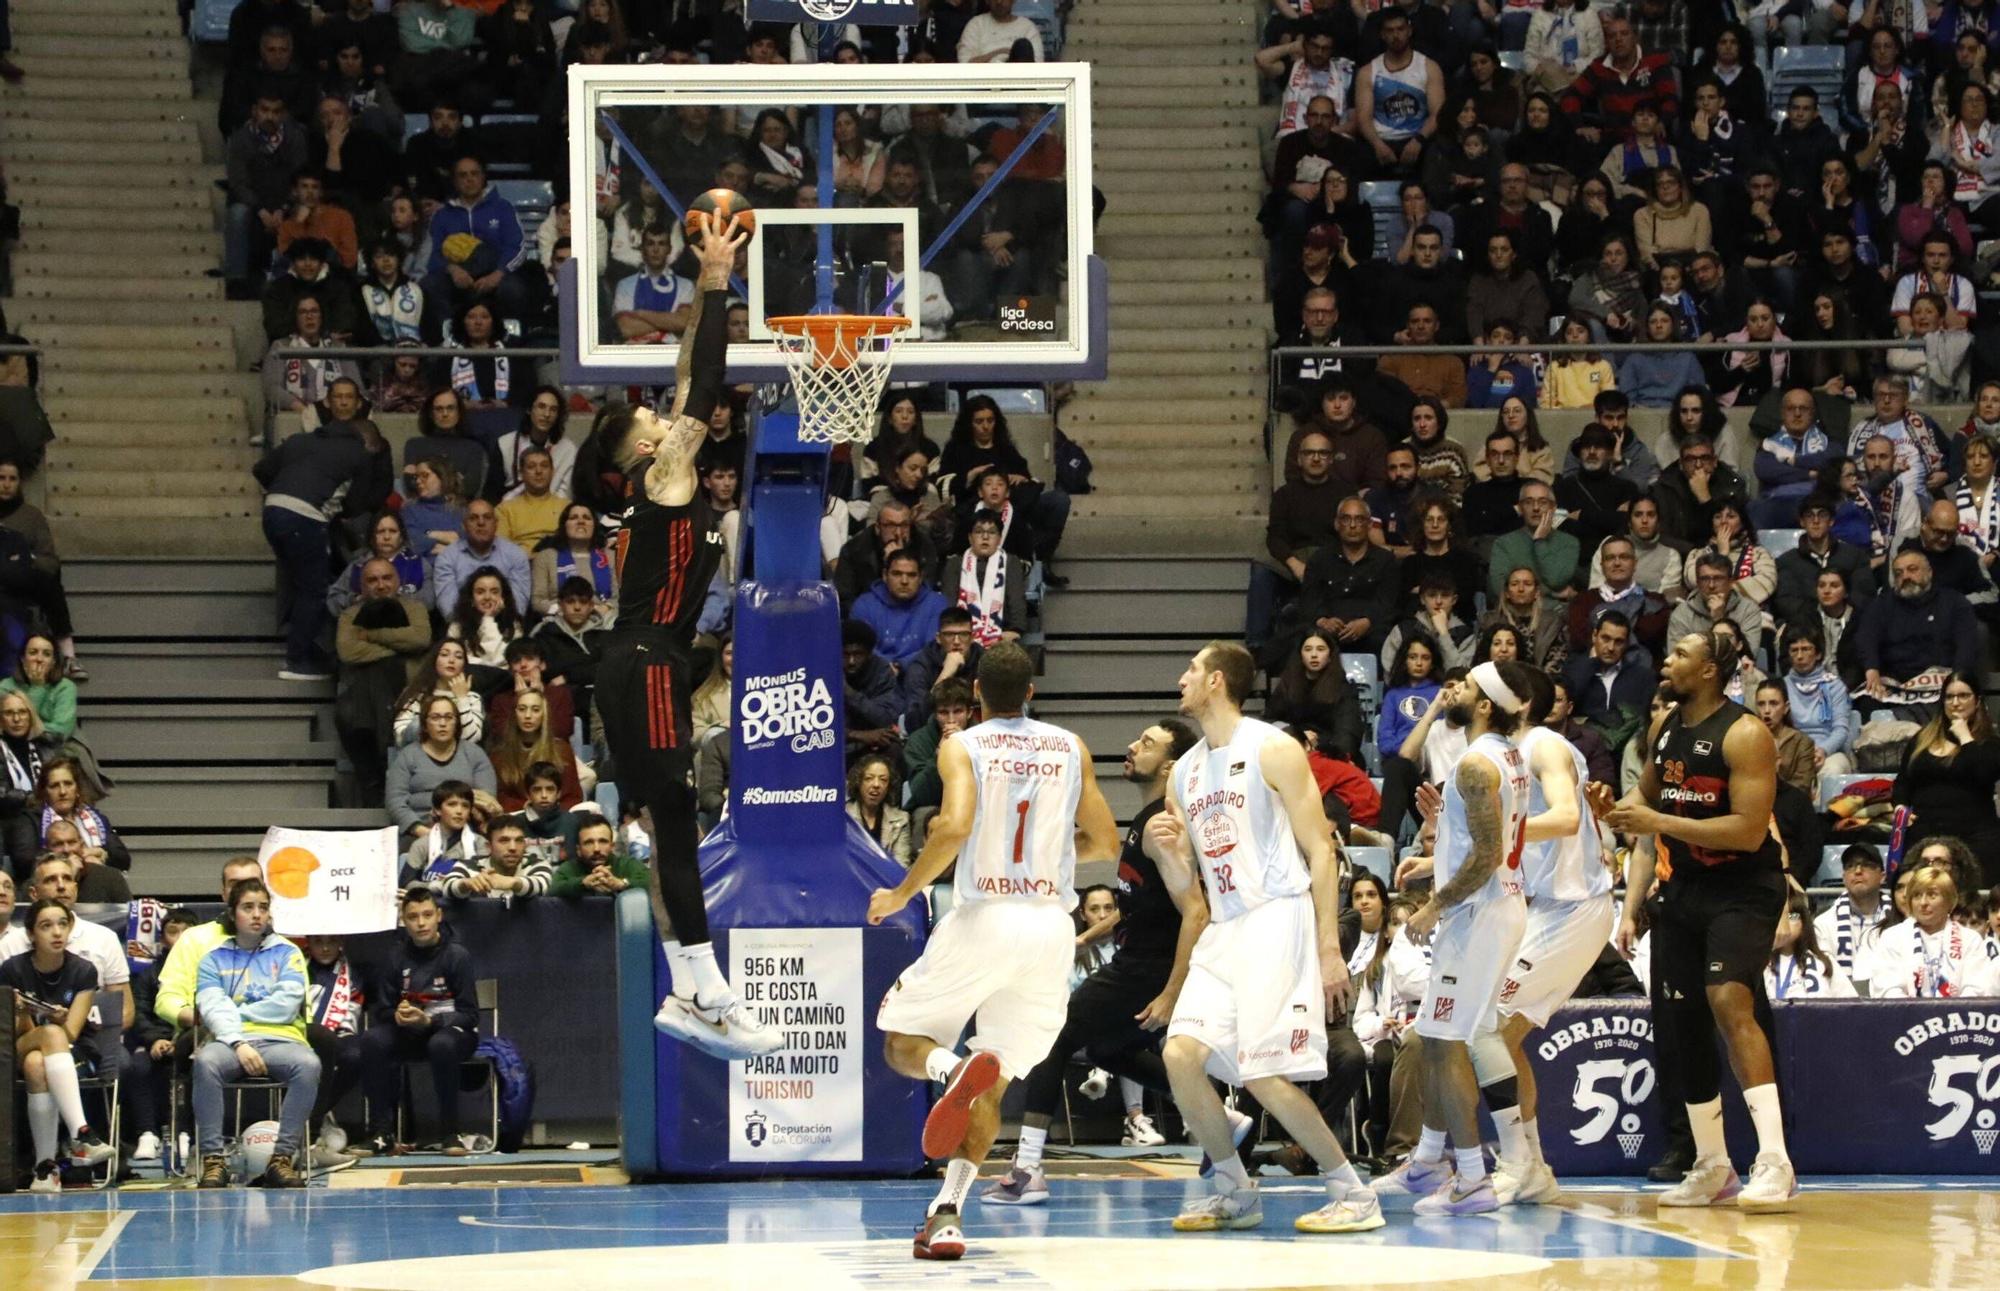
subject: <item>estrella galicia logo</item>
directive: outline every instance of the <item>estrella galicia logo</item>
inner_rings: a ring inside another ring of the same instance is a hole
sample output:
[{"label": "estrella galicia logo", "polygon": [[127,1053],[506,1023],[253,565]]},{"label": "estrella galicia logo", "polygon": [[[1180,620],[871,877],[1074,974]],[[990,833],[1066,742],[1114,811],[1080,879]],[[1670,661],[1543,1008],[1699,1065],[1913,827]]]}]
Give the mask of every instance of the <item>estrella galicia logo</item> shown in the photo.
[{"label": "estrella galicia logo", "polygon": [[745,1115],[743,1131],[746,1142],[752,1147],[762,1147],[768,1136],[767,1118],[760,1112],[753,1111]]}]

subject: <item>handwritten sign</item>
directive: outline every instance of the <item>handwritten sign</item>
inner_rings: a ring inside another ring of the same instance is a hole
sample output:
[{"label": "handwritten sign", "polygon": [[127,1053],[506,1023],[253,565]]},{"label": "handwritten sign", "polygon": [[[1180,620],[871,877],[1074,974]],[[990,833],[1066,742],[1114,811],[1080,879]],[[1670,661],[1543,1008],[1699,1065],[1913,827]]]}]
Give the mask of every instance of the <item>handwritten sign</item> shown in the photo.
[{"label": "handwritten sign", "polygon": [[394,827],[354,831],[307,831],[274,826],[267,831],[258,858],[271,892],[275,928],[284,935],[351,935],[388,930],[397,925],[396,884],[399,864]]}]

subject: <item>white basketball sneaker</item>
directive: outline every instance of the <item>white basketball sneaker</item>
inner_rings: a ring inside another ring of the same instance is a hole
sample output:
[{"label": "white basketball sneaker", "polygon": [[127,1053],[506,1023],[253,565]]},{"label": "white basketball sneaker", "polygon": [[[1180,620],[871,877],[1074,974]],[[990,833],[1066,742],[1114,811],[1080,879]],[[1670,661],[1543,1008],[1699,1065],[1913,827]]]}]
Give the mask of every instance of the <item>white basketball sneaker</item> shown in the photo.
[{"label": "white basketball sneaker", "polygon": [[691,1044],[707,1053],[731,1061],[775,1052],[784,1046],[782,1032],[754,1021],[735,996],[722,1006],[706,1007],[670,994],[655,1015],[654,1024],[656,1030]]},{"label": "white basketball sneaker", "polygon": [[1495,1194],[1501,1205],[1537,1205],[1553,1203],[1561,1196],[1560,1186],[1552,1170],[1544,1161],[1536,1160],[1517,1166],[1512,1163],[1503,1163],[1492,1175]]},{"label": "white basketball sneaker", "polygon": [[1741,1191],[1741,1180],[1726,1156],[1714,1156],[1697,1160],[1681,1182],[1661,1195],[1657,1204],[1663,1207],[1705,1207],[1735,1199]]},{"label": "white basketball sneaker", "polygon": [[1155,1147],[1163,1145],[1167,1142],[1147,1114],[1142,1111],[1129,1114],[1121,1141],[1121,1146]]},{"label": "white basketball sneaker", "polygon": [[1231,1191],[1210,1193],[1188,1203],[1172,1222],[1173,1230],[1183,1232],[1205,1232],[1248,1229],[1260,1226],[1263,1220],[1260,1193],[1254,1184]]},{"label": "white basketball sneaker", "polygon": [[1754,1213],[1775,1213],[1791,1210],[1799,1192],[1794,1170],[1790,1163],[1774,1153],[1762,1153],[1755,1160],[1749,1182],[1743,1187],[1736,1199],[1740,1209]]},{"label": "white basketball sneaker", "polygon": [[1317,1234],[1362,1232],[1382,1228],[1386,1223],[1378,1199],[1372,1190],[1364,1186],[1352,1188],[1339,1200],[1297,1218],[1294,1226],[1297,1231]]},{"label": "white basketball sneaker", "polygon": [[1452,1183],[1455,1178],[1455,1171],[1449,1160],[1422,1162],[1411,1156],[1391,1172],[1371,1182],[1371,1190],[1379,1197],[1402,1196],[1425,1197]]}]

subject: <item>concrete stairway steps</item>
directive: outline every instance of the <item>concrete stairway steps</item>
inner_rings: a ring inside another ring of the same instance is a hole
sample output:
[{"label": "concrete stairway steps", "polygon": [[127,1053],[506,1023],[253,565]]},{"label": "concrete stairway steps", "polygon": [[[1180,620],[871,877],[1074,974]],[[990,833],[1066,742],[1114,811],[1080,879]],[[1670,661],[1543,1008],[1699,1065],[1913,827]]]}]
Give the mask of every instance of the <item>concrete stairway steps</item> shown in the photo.
[{"label": "concrete stairway steps", "polygon": [[1161,29],[1172,34],[1168,39],[1149,40],[1148,33],[1131,29],[1107,28],[1095,34],[1100,57],[1113,52],[1123,57],[1146,60],[1150,65],[1163,68],[1191,68],[1232,69],[1247,65],[1232,42],[1201,41],[1193,38],[1187,27]]},{"label": "concrete stairway steps", "polygon": [[127,121],[189,123],[200,114],[201,108],[184,94],[178,98],[140,96],[112,99],[76,94],[64,95],[50,94],[29,99],[0,99],[0,118],[31,120],[71,120],[102,123],[113,123]]},{"label": "concrete stairway steps", "polygon": [[1154,236],[1181,239],[1188,242],[1216,239],[1224,245],[1250,246],[1264,241],[1254,220],[1257,204],[1251,194],[1203,190],[1174,201],[1175,210],[1151,203],[1142,209],[1127,211],[1110,210],[1100,225],[1106,240]]},{"label": "concrete stairway steps", "polygon": [[15,294],[17,298],[53,300],[74,299],[91,301],[107,307],[116,302],[167,301],[220,302],[224,299],[223,282],[202,276],[190,266],[184,276],[156,275],[148,265],[144,276],[133,275],[81,276],[73,266],[66,277],[57,277],[45,274],[16,282]]},{"label": "concrete stairway steps", "polygon": [[64,398],[61,402],[64,414],[82,421],[132,424],[136,422],[173,423],[221,422],[236,425],[243,424],[247,410],[240,401],[226,398],[124,395],[95,395]]},{"label": "concrete stairway steps", "polygon": [[1064,643],[1060,650],[1050,650],[1036,685],[1038,699],[1055,700],[1088,697],[1130,696],[1164,700],[1175,694],[1175,683],[1190,656],[1207,643],[1208,638],[1192,634],[1155,640],[1077,641]]},{"label": "concrete stairway steps", "polygon": [[332,694],[332,683],[303,683],[278,680],[277,674],[284,661],[284,645],[277,643],[190,643],[149,641],[145,642],[92,644],[89,655],[90,689],[98,699],[127,701],[169,697],[180,703],[200,699],[239,702],[253,699],[278,700],[294,703],[322,700]]},{"label": "concrete stairway steps", "polygon": [[[101,494],[66,495],[59,502],[53,498],[47,509],[51,519],[71,519],[92,525],[108,519],[126,519],[150,522],[151,530],[142,524],[132,532],[140,536],[125,539],[130,546],[92,545],[91,551],[105,553],[122,550],[146,549],[178,554],[203,555],[208,549],[197,527],[174,524],[180,520],[203,522],[230,519],[251,519],[260,514],[261,508],[253,498],[218,498],[211,493],[200,496],[136,496]],[[233,555],[240,547],[220,549]]]},{"label": "concrete stairway steps", "polygon": [[1262,549],[1264,518],[1259,516],[1206,517],[1196,526],[1172,516],[1101,516],[1087,510],[1088,497],[1078,499],[1065,534],[1065,553],[1072,548],[1102,555],[1127,554],[1143,555],[1165,551],[1244,558]]},{"label": "concrete stairway steps", "polygon": [[[118,763],[121,789],[131,768],[169,769],[261,766],[330,771],[340,757],[340,745],[334,740],[314,741],[302,735],[298,741],[247,741],[228,735],[199,742],[165,739],[167,723],[163,718],[148,718],[145,726],[124,728],[124,734],[108,743],[98,738],[100,727],[94,719],[91,725],[93,746],[102,758]],[[156,738],[134,738],[132,731],[149,732]]]},{"label": "concrete stairway steps", "polygon": [[1172,177],[1184,182],[1191,170],[1232,186],[1241,185],[1262,186],[1263,176],[1254,151],[1246,158],[1242,140],[1197,148],[1191,147],[1173,152],[1099,147],[1094,162],[1094,179],[1108,193],[1147,192],[1146,183]]},{"label": "concrete stairway steps", "polygon": [[1095,387],[1082,386],[1070,407],[1078,411],[1103,404],[1138,398],[1204,399],[1209,398],[1239,399],[1260,397],[1265,387],[1264,375],[1239,372],[1189,374],[1152,371],[1137,373],[1120,369],[1113,372],[1111,379]]},{"label": "concrete stairway steps", "polygon": [[1264,177],[1255,166],[1245,166],[1241,150],[1217,148],[1211,152],[1205,148],[1194,156],[1206,178],[1206,188],[1188,193],[1188,174],[1182,170],[1161,170],[1145,164],[1143,158],[1123,158],[1119,165],[1096,168],[1096,183],[1109,196],[1188,196],[1206,194],[1251,194],[1261,201],[1264,193]]},{"label": "concrete stairway steps", "polygon": [[1124,590],[1095,597],[1050,597],[1044,604],[1043,623],[1051,653],[1066,649],[1073,639],[1088,637],[1125,638],[1157,632],[1178,635],[1203,632],[1218,636],[1241,631],[1244,620],[1244,578],[1239,567],[1238,585],[1231,589],[1196,591],[1180,588],[1144,591]]},{"label": "concrete stairway steps", "polygon": [[269,562],[219,558],[193,562],[171,558],[137,555],[108,559],[94,559],[66,562],[65,583],[71,594],[147,594],[156,592],[204,594],[268,590],[275,584]]},{"label": "concrete stairway steps", "polygon": [[[276,814],[222,804],[211,808],[150,808],[130,813],[116,813],[115,820],[122,835],[143,837],[154,833],[193,834],[231,832],[240,836],[261,835],[268,826],[329,830],[378,828],[389,823],[387,813],[378,808],[293,807]],[[211,869],[205,880],[211,889],[216,879]]]},{"label": "concrete stairway steps", "polygon": [[45,362],[76,351],[87,353],[107,350],[145,349],[168,353],[216,352],[234,355],[234,348],[227,334],[207,329],[178,331],[164,335],[159,327],[151,324],[108,321],[99,323],[47,324],[38,329],[37,340],[51,351]]},{"label": "concrete stairway steps", "polygon": [[[258,393],[257,378],[241,372],[190,372],[158,374],[148,379],[147,389],[161,397],[205,399],[215,397],[246,399]],[[90,396],[119,393],[131,387],[114,374],[100,370],[65,370],[46,379],[44,388],[49,396]]]},{"label": "concrete stairway steps", "polygon": [[248,472],[257,455],[248,445],[195,447],[177,444],[167,453],[156,447],[133,446],[80,448],[63,453],[64,441],[59,438],[51,447],[48,460],[52,468],[66,472],[82,472],[94,470],[144,472],[169,461],[176,469],[208,472],[218,475]]},{"label": "concrete stairway steps", "polygon": [[[185,77],[163,80],[118,78],[115,98],[124,101],[150,100],[165,104],[176,104],[185,109],[192,106],[192,98]],[[105,98],[107,88],[104,80],[90,76],[69,77],[52,76],[40,78],[31,90],[38,101],[71,103]]]},{"label": "concrete stairway steps", "polygon": [[313,703],[128,703],[93,700],[88,686],[80,689],[80,711],[98,755],[109,762],[180,761],[213,753],[215,762],[243,761],[229,750],[236,746],[283,751],[278,759],[302,762],[322,760],[318,751],[332,748],[331,710]]},{"label": "concrete stairway steps", "polygon": [[156,264],[179,257],[207,256],[212,261],[216,240],[214,232],[189,229],[121,233],[109,239],[103,231],[71,228],[55,221],[25,228],[15,259],[17,273],[26,256],[63,257],[62,267],[72,272],[91,272],[91,266],[80,262],[104,257],[107,244],[115,244],[128,269],[132,263]]},{"label": "concrete stairway steps", "polygon": [[1151,351],[1122,352],[1115,348],[1108,362],[1108,371],[1113,376],[1153,377],[1246,375],[1262,381],[1267,360],[1261,350],[1236,353]]},{"label": "concrete stairway steps", "polygon": [[1113,300],[1122,299],[1126,288],[1144,283],[1231,284],[1253,283],[1261,287],[1263,279],[1261,266],[1247,263],[1236,256],[1192,255],[1185,258],[1162,258],[1144,266],[1143,278],[1123,272],[1114,263],[1112,290]]},{"label": "concrete stairway steps", "polygon": [[312,766],[263,765],[252,768],[121,766],[113,771],[118,783],[115,810],[121,821],[129,817],[140,818],[154,811],[252,811],[265,813],[334,808],[337,773],[331,764]]},{"label": "concrete stairway steps", "polygon": [[126,447],[143,449],[163,458],[181,447],[204,448],[249,448],[249,425],[246,416],[233,423],[221,420],[171,421],[82,420],[65,414],[61,417],[58,444],[68,443],[85,449]]},{"label": "concrete stairway steps", "polygon": [[1234,90],[1241,88],[1256,89],[1256,69],[1251,63],[1236,61],[1209,68],[1196,68],[1110,63],[1093,66],[1093,88],[1108,100],[1114,99],[1121,104],[1134,102],[1129,93],[1164,88],[1191,89],[1205,91],[1220,89]]},{"label": "concrete stairway steps", "polygon": [[1241,589],[1246,575],[1239,561],[1177,555],[1121,556],[1064,556],[1061,570],[1070,583],[1066,589],[1050,591],[1047,603],[1091,593],[1107,595],[1130,589],[1144,591],[1180,589],[1200,592]]},{"label": "concrete stairway steps", "polygon": [[[1095,432],[1090,433],[1090,453],[1094,466],[1093,484],[1100,473],[1105,480],[1119,483],[1148,481],[1155,470],[1170,471],[1212,469],[1219,462],[1233,459],[1220,457],[1206,437],[1200,445],[1178,445],[1174,432],[1169,430],[1155,433],[1148,441],[1135,434],[1129,443],[1109,441]],[[1246,441],[1239,453],[1247,451],[1251,446]]]},{"label": "concrete stairway steps", "polygon": [[[1217,318],[1228,311],[1224,306],[1205,314],[1195,310],[1155,307],[1176,320],[1171,325],[1158,317],[1122,327],[1119,333],[1121,349],[1130,357],[1150,352],[1186,352],[1193,346],[1203,355],[1249,356],[1262,360],[1267,354],[1271,341],[1265,310],[1238,305],[1243,312],[1232,318]],[[1114,325],[1119,311],[1113,306]]]},{"label": "concrete stairway steps", "polygon": [[1120,282],[1116,291],[1116,304],[1168,306],[1183,309],[1187,318],[1200,319],[1204,309],[1215,306],[1254,305],[1259,307],[1263,316],[1268,317],[1269,309],[1264,303],[1264,294],[1259,285],[1247,281],[1230,283],[1168,282],[1153,281]]},{"label": "concrete stairway steps", "polygon": [[1195,246],[1241,254],[1247,262],[1265,244],[1250,212],[1240,216],[1180,218],[1196,230],[1175,232],[1147,231],[1099,231],[1096,240],[1096,250],[1110,265],[1115,280],[1133,274],[1135,266],[1142,264],[1149,268],[1169,262],[1178,251]]},{"label": "concrete stairway steps", "polygon": [[[1068,34],[1071,39],[1084,35],[1096,37],[1100,28],[1155,30],[1162,28],[1190,27],[1208,32],[1212,43],[1253,38],[1260,11],[1255,6],[1164,0],[1159,4],[1137,5],[1106,4],[1079,7],[1070,22]],[[1240,33],[1231,28],[1244,28]]]},{"label": "concrete stairway steps", "polygon": [[106,494],[142,496],[232,499],[261,498],[261,492],[255,481],[246,475],[238,477],[219,477],[213,472],[196,469],[179,469],[179,462],[170,454],[164,454],[157,469],[137,471],[94,470],[71,481],[50,481],[49,498],[90,497]]},{"label": "concrete stairway steps", "polygon": [[1159,426],[1217,425],[1240,421],[1248,414],[1259,427],[1262,423],[1262,406],[1252,397],[1233,399],[1147,399],[1135,390],[1116,400],[1104,398],[1073,402],[1065,412],[1065,425],[1070,431],[1085,426],[1094,428],[1107,425],[1144,425],[1148,423]]},{"label": "concrete stairway steps", "polygon": [[5,142],[11,166],[61,162],[81,155],[102,163],[169,164],[194,168],[201,164],[199,142],[191,130],[182,136],[150,140],[106,139],[101,140],[34,138]]},{"label": "concrete stairway steps", "polygon": [[44,35],[74,38],[110,37],[118,38],[171,39],[181,36],[178,20],[172,16],[159,16],[150,10],[142,15],[91,11],[80,9],[47,11],[31,15],[21,10],[15,10],[14,21],[16,44],[25,47]]},{"label": "concrete stairway steps", "polygon": [[168,190],[191,190],[206,196],[225,175],[222,166],[188,165],[157,161],[128,163],[112,162],[81,152],[68,159],[36,159],[17,163],[10,160],[8,171],[10,188],[19,187],[23,194],[34,194],[38,204],[44,193],[79,185],[97,188],[102,195],[143,188],[150,196]]},{"label": "concrete stairway steps", "polygon": [[25,282],[42,288],[41,295],[52,297],[71,291],[81,294],[101,295],[114,290],[123,296],[125,284],[134,281],[134,270],[142,270],[145,281],[161,285],[172,284],[176,298],[184,284],[197,284],[207,289],[214,285],[204,275],[216,265],[212,252],[148,252],[120,245],[110,254],[102,246],[95,255],[71,250],[25,250],[14,258],[15,275]]},{"label": "concrete stairway steps", "polygon": [[[120,89],[141,82],[162,82],[186,92],[186,67],[155,58],[56,54],[38,49],[23,49],[17,60],[28,76],[37,80],[97,80]],[[122,43],[149,46],[155,42],[140,40]]]},{"label": "concrete stairway steps", "polygon": [[[1074,510],[1092,515],[1159,519],[1164,536],[1181,532],[1189,522],[1250,517],[1262,525],[1268,509],[1267,492],[1230,492],[1214,488],[1189,486],[1189,490],[1174,496],[1148,478],[1133,485],[1147,491],[1137,495],[1130,491],[1114,492],[1106,487],[1072,503]],[[1178,538],[1162,550],[1181,550]]]},{"label": "concrete stairway steps", "polygon": [[[115,198],[116,188],[105,184],[95,184],[59,177],[55,181],[34,186],[34,205],[38,210],[54,211],[66,208],[88,209],[126,205]],[[211,187],[183,186],[145,190],[146,209],[164,211],[178,210],[211,211],[217,195]]]},{"label": "concrete stairway steps", "polygon": [[194,523],[164,524],[149,515],[126,512],[114,515],[97,514],[69,517],[51,510],[51,519],[76,518],[80,526],[72,533],[64,533],[63,548],[66,556],[89,555],[112,557],[135,551],[200,560],[218,556],[271,558],[257,516],[247,512],[225,515],[212,513],[188,518]]},{"label": "concrete stairway steps", "polygon": [[1092,127],[1150,129],[1163,138],[1171,138],[1181,128],[1207,129],[1226,128],[1257,130],[1268,128],[1274,118],[1270,109],[1256,105],[1254,99],[1247,103],[1212,106],[1191,105],[1184,94],[1173,101],[1158,103],[1120,103],[1094,108]]},{"label": "concrete stairway steps", "polygon": [[[20,56],[21,65],[32,71],[34,65],[29,58],[88,59],[126,63],[154,62],[170,65],[180,75],[185,77],[188,63],[188,47],[184,40],[144,37],[101,36],[93,38],[43,35],[38,33],[31,50],[24,50]],[[32,26],[39,22],[39,18],[29,18],[26,25]]]},{"label": "concrete stairway steps", "polygon": [[67,207],[45,203],[24,214],[24,240],[46,230],[72,233],[87,232],[97,235],[101,243],[109,243],[128,235],[155,236],[167,234],[207,233],[214,237],[215,214],[212,203],[208,206],[190,205],[152,210],[105,204],[100,198],[84,205]]},{"label": "concrete stairway steps", "polygon": [[175,11],[173,4],[164,0],[28,0],[16,6],[15,12],[30,23],[39,23],[45,16],[55,13],[82,13],[134,19],[171,16]]},{"label": "concrete stairway steps", "polygon": [[[1171,84],[1160,86],[1128,86],[1117,90],[1118,111],[1127,111],[1138,108],[1158,108],[1179,109],[1185,106],[1192,86]],[[1221,109],[1244,109],[1257,107],[1259,90],[1246,76],[1235,84],[1217,77],[1217,83],[1204,83],[1200,94]],[[136,86],[146,86],[148,82],[131,82]],[[1177,69],[1162,69],[1164,75]]]},{"label": "concrete stairway steps", "polygon": [[186,114],[172,118],[129,120],[112,119],[94,120],[61,115],[37,116],[8,116],[0,105],[0,139],[14,145],[81,144],[93,147],[85,154],[95,157],[94,147],[121,145],[155,144],[177,146],[192,142],[195,146],[192,159],[199,161],[199,134],[193,118]]},{"label": "concrete stairway steps", "polygon": [[233,356],[215,347],[200,347],[130,350],[108,347],[98,349],[78,348],[54,349],[38,329],[37,340],[49,349],[44,358],[44,381],[52,381],[55,374],[99,374],[109,377],[125,377],[142,372],[156,375],[205,373],[217,375],[234,370]]}]

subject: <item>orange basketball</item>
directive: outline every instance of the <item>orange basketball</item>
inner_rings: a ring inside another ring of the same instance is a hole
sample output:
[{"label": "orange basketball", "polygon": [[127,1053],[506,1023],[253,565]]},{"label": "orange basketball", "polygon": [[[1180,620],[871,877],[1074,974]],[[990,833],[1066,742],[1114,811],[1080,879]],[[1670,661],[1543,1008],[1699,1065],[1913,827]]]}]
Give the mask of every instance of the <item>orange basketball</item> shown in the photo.
[{"label": "orange basketball", "polygon": [[734,190],[718,187],[706,191],[689,204],[684,225],[685,231],[691,242],[698,242],[703,233],[702,222],[697,216],[697,212],[705,212],[713,216],[718,226],[726,226],[732,216],[736,217],[742,232],[751,233],[755,228],[755,212],[748,199]]}]

